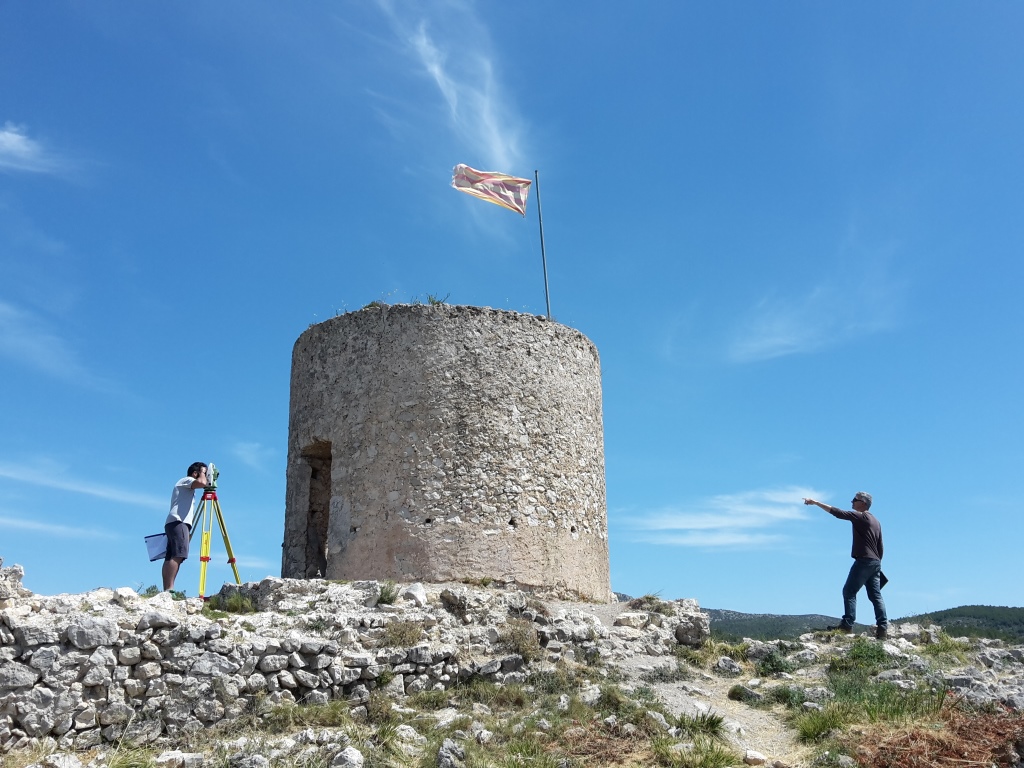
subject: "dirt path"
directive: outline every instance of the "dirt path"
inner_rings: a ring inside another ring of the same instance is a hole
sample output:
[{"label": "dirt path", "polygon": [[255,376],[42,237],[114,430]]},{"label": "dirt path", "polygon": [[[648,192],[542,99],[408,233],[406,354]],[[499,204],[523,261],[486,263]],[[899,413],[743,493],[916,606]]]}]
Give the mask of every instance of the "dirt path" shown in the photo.
[{"label": "dirt path", "polygon": [[[784,724],[781,711],[755,708],[728,698],[728,690],[738,682],[747,682],[748,677],[722,677],[700,670],[694,670],[693,679],[669,683],[644,681],[643,675],[659,667],[674,666],[674,657],[635,656],[630,658],[615,660],[612,664],[629,684],[635,687],[645,686],[653,690],[659,699],[673,715],[694,715],[700,712],[715,712],[725,718],[731,743],[742,753],[746,750],[754,750],[768,758],[768,764],[777,759],[794,768],[808,763],[810,752],[797,741],[795,732]],[[549,602],[547,606],[554,611],[576,609],[597,616],[606,627],[612,627],[616,617],[629,610],[623,603],[603,604],[585,604],[566,602]]]}]

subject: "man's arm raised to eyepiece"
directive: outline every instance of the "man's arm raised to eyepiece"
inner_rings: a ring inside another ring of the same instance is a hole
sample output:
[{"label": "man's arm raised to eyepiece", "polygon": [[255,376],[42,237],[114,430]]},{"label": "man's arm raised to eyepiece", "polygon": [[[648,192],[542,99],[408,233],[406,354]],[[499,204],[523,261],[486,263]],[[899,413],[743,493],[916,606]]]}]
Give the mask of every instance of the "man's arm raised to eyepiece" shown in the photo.
[{"label": "man's arm raised to eyepiece", "polygon": [[207,476],[207,469],[205,468],[200,469],[197,477],[193,481],[191,488],[194,489],[203,488],[208,485]]}]

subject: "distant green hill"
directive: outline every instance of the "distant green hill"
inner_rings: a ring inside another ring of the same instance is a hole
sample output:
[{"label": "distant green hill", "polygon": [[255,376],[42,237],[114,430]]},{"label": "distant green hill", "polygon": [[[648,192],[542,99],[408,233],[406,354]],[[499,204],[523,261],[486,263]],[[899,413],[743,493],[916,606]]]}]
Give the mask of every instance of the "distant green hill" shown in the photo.
[{"label": "distant green hill", "polygon": [[899,620],[924,625],[932,623],[937,624],[951,636],[959,636],[1001,638],[1018,642],[1024,642],[1024,608],[1016,607],[970,605],[908,617]]},{"label": "distant green hill", "polygon": [[[953,637],[961,636],[999,638],[1015,642],[1024,642],[1024,608],[988,606],[963,606],[950,609],[896,619],[899,623],[936,624]],[[802,634],[838,624],[839,618],[816,614],[802,615],[751,614],[721,609],[703,609],[709,614],[711,631],[715,637],[725,641],[736,642],[745,637],[759,640],[782,639],[795,639]],[[872,629],[866,625],[857,624],[857,632]]]},{"label": "distant green hill", "polygon": [[[783,639],[795,639],[803,634],[839,624],[840,618],[817,614],[801,615],[752,614],[721,609],[702,609],[709,614],[711,632],[716,638],[735,643],[745,637],[760,640]],[[858,625],[858,630],[862,631],[868,628]]]}]

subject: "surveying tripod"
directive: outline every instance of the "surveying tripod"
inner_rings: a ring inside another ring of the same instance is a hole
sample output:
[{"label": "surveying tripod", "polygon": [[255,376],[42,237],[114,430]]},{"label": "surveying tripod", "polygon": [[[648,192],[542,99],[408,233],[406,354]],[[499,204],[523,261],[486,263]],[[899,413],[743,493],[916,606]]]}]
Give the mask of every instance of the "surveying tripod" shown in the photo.
[{"label": "surveying tripod", "polygon": [[[210,560],[211,540],[214,517],[219,526],[225,546],[228,558],[227,562],[230,564],[237,584],[241,583],[228,533],[216,491],[219,472],[212,462],[209,466],[210,484],[205,487],[201,503],[193,520],[198,518],[201,524],[200,563],[199,597],[206,601],[205,593],[207,566]],[[190,539],[194,534],[196,526],[194,524],[190,534]]]}]

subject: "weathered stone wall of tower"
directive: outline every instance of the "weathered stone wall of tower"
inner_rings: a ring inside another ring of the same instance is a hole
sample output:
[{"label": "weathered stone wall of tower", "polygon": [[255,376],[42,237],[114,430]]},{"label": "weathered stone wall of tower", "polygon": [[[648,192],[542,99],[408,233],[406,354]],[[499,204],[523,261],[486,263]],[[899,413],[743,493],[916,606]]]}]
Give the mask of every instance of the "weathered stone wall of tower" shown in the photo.
[{"label": "weathered stone wall of tower", "polygon": [[477,307],[401,305],[366,308],[314,325],[299,337],[293,350],[283,576],[439,582],[488,578],[531,586],[562,586],[597,599],[610,599],[600,368],[597,349],[582,333],[537,316]]}]

